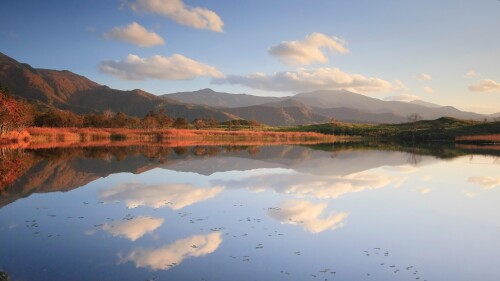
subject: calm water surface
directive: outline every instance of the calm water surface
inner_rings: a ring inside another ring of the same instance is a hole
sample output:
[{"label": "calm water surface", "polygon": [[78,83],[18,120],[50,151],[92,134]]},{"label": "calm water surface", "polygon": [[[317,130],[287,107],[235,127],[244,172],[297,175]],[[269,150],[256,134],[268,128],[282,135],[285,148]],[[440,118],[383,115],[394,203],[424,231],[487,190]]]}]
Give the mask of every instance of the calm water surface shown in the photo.
[{"label": "calm water surface", "polygon": [[20,171],[16,180],[3,188],[0,197],[0,270],[6,272],[12,280],[271,280],[500,280],[500,159],[494,155],[461,153],[450,155],[441,150],[438,157],[428,152],[411,153],[392,149],[283,146],[257,147],[199,147],[167,148],[163,147],[60,149],[25,151],[16,166]]}]

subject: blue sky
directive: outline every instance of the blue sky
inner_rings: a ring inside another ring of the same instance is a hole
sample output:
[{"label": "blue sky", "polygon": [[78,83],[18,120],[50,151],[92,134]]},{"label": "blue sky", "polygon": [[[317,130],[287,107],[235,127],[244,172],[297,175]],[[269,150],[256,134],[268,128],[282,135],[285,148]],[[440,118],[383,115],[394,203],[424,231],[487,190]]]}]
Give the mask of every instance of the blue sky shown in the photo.
[{"label": "blue sky", "polygon": [[409,100],[418,98],[444,105],[452,105],[462,109],[486,113],[500,112],[500,35],[500,0],[413,1],[399,0],[376,1],[362,0],[280,0],[268,1],[229,0],[225,1],[191,0],[128,0],[47,1],[3,0],[0,21],[0,51],[18,60],[39,68],[66,69],[85,76],[99,83],[123,90],[140,88],[155,94],[195,90],[208,87],[218,91],[280,96],[322,88],[351,90],[373,97],[385,99]]}]

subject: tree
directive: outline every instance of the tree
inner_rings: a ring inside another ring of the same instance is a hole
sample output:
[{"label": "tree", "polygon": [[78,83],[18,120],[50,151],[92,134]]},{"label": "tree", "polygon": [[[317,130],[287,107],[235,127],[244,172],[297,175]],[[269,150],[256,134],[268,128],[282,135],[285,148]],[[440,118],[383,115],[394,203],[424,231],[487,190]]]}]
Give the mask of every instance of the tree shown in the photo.
[{"label": "tree", "polygon": [[204,119],[196,118],[195,120],[194,118],[193,124],[197,130],[201,129],[205,127],[206,127],[206,123]]},{"label": "tree", "polygon": [[214,118],[209,118],[207,122],[210,128],[216,128],[218,124],[217,120]]},{"label": "tree", "polygon": [[421,120],[422,119],[421,115],[418,114],[418,113],[415,113],[411,114],[407,116],[407,121],[408,119],[409,123],[415,123]]},{"label": "tree", "polygon": [[167,111],[163,108],[161,108],[160,107],[159,112],[156,116],[156,118],[160,127],[163,128],[167,128],[171,126],[174,122],[175,121],[164,112]]},{"label": "tree", "polygon": [[413,135],[413,140],[415,139],[416,133],[418,129],[418,121],[419,121],[423,118],[418,113],[414,113],[407,116],[407,120],[408,120],[412,127]]},{"label": "tree", "polygon": [[17,100],[9,95],[9,90],[0,85],[0,134],[6,133],[14,129],[19,131],[23,130],[25,126],[31,125],[33,118],[33,107],[26,102],[21,100]]},{"label": "tree", "polygon": [[141,124],[143,128],[148,130],[152,130],[158,127],[158,122],[156,118],[150,115],[148,115],[142,119]]},{"label": "tree", "polygon": [[173,126],[174,127],[178,129],[187,129],[189,124],[189,123],[186,118],[180,117],[174,121]]},{"label": "tree", "polygon": [[44,112],[36,115],[34,119],[34,125],[41,127],[81,127],[85,122],[84,118],[74,113],[69,111],[59,110],[49,110],[51,111]]},{"label": "tree", "polygon": [[253,119],[249,120],[249,126],[253,128],[261,126],[261,124],[257,121]]},{"label": "tree", "polygon": [[337,124],[337,120],[333,117],[330,119],[331,133],[333,136],[334,134],[335,128]]}]

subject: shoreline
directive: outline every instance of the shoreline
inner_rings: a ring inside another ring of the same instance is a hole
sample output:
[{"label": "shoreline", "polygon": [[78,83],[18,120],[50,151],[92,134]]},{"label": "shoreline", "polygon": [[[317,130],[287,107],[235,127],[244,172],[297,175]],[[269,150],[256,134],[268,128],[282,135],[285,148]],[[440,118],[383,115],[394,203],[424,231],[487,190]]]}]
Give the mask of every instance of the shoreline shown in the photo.
[{"label": "shoreline", "polygon": [[172,146],[186,146],[215,144],[220,145],[232,145],[293,144],[312,144],[342,141],[347,139],[352,140],[357,138],[344,138],[313,132],[292,132],[256,131],[245,130],[235,131],[213,130],[175,129],[144,130],[140,129],[105,128],[58,128],[30,127],[21,132],[11,132],[9,136],[5,136],[1,138],[0,146],[5,147],[34,148],[69,147],[84,146],[120,146],[148,144],[154,144]]}]

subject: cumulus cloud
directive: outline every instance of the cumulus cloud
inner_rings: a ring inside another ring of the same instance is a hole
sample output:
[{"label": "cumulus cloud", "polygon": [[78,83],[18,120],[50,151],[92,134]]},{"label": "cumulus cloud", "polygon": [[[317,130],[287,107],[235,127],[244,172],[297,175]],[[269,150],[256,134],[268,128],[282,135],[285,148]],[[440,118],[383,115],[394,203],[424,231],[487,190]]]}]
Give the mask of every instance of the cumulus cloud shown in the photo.
[{"label": "cumulus cloud", "polygon": [[164,45],[165,43],[164,39],[156,33],[148,30],[136,22],[134,22],[129,25],[122,27],[115,27],[108,32],[104,34],[104,38],[110,40],[116,40],[123,41],[134,44],[140,47],[150,47],[160,45]]},{"label": "cumulus cloud", "polygon": [[400,80],[396,80],[394,81],[395,87],[398,90],[408,91],[410,89]]},{"label": "cumulus cloud", "polygon": [[419,80],[424,81],[428,81],[432,80],[432,76],[426,73],[422,73],[416,77]]},{"label": "cumulus cloud", "polygon": [[182,263],[185,259],[193,257],[200,257],[215,252],[216,250],[222,242],[222,232],[215,232],[210,234],[193,236],[178,240],[173,243],[160,248],[148,249],[137,249],[125,256],[120,256],[120,261],[123,263],[131,261],[135,264],[137,268],[149,268],[152,270],[167,270]]},{"label": "cumulus cloud", "polygon": [[348,176],[319,176],[308,174],[292,174],[285,177],[279,174],[270,174],[251,177],[236,181],[217,182],[232,187],[242,187],[257,191],[272,189],[279,193],[290,194],[300,198],[310,196],[320,199],[334,199],[346,194],[360,192],[364,190],[377,189],[384,187],[392,183],[396,182],[397,178],[391,177],[387,175],[363,172],[346,175]]},{"label": "cumulus cloud", "polygon": [[395,90],[395,87],[389,82],[378,78],[366,77],[359,74],[352,74],[346,73],[337,68],[319,68],[312,70],[300,69],[296,71],[277,72],[271,75],[260,73],[251,74],[247,76],[229,75],[227,77],[213,80],[213,84],[238,84],[261,90],[291,92],[305,92],[319,90],[347,90],[359,93],[384,92]]},{"label": "cumulus cloud", "polygon": [[315,62],[326,63],[328,62],[328,57],[326,56],[326,52],[333,54],[346,54],[350,51],[347,49],[345,40],[333,36],[331,37],[324,35],[325,34],[315,32],[307,36],[303,40],[291,41],[284,41],[277,45],[271,47],[268,51],[269,54],[276,57],[285,64],[296,65],[307,65]]},{"label": "cumulus cloud", "polygon": [[480,83],[476,85],[473,85],[469,86],[469,90],[473,92],[500,92],[500,83],[497,82],[493,80],[487,79],[485,79]]},{"label": "cumulus cloud", "polygon": [[326,215],[324,214],[327,207],[327,203],[314,204],[308,201],[302,200],[287,200],[289,201],[282,202],[278,208],[269,210],[268,215],[272,218],[284,224],[300,225],[301,226],[312,233],[318,233],[330,229],[334,230],[344,226],[344,220],[348,217],[348,213],[343,212],[339,213],[331,213]]},{"label": "cumulus cloud", "polygon": [[112,202],[117,201],[123,202],[128,208],[135,208],[141,206],[147,206],[153,208],[169,207],[174,210],[178,210],[187,206],[213,198],[223,190],[223,187],[202,188],[198,188],[185,184],[171,184],[145,185],[138,183],[122,183],[110,189],[104,190],[100,193],[100,198],[104,201]]},{"label": "cumulus cloud", "polygon": [[124,237],[132,241],[134,241],[140,238],[146,234],[151,233],[162,225],[164,221],[162,218],[143,217],[141,216],[129,220],[111,223],[107,223],[102,226],[102,229],[107,232],[114,236],[119,237]]},{"label": "cumulus cloud", "polygon": [[138,0],[137,2],[129,4],[129,7],[136,12],[141,12],[157,14],[168,17],[169,18],[180,24],[192,27],[198,29],[206,29],[217,32],[222,32],[224,24],[218,14],[206,8],[198,7],[191,7],[184,4],[182,0]]},{"label": "cumulus cloud", "polygon": [[189,80],[199,76],[206,76],[216,78],[221,78],[225,76],[214,67],[188,58],[179,54],[175,54],[169,57],[165,57],[158,55],[148,58],[142,58],[136,55],[129,54],[125,60],[119,61],[108,60],[104,61],[100,64],[100,71],[106,73],[113,75],[126,80],[143,80],[148,79],[171,80]]},{"label": "cumulus cloud", "polygon": [[416,100],[420,100],[420,97],[415,95],[409,94],[401,94],[403,95],[389,96],[384,98],[385,100],[389,101],[393,101],[410,102]]},{"label": "cumulus cloud", "polygon": [[479,73],[476,72],[472,70],[470,71],[469,71],[462,76],[465,78],[472,78],[480,75],[479,74]]},{"label": "cumulus cloud", "polygon": [[434,92],[433,88],[429,87],[425,87],[423,88],[424,92],[429,93],[433,93]]},{"label": "cumulus cloud", "polygon": [[432,191],[431,190],[431,189],[427,187],[422,187],[418,188],[415,190],[416,192],[421,194],[424,195]]},{"label": "cumulus cloud", "polygon": [[469,183],[473,183],[476,184],[480,186],[484,189],[488,190],[493,189],[497,187],[500,187],[500,178],[490,177],[481,176],[477,176],[468,178]]}]

